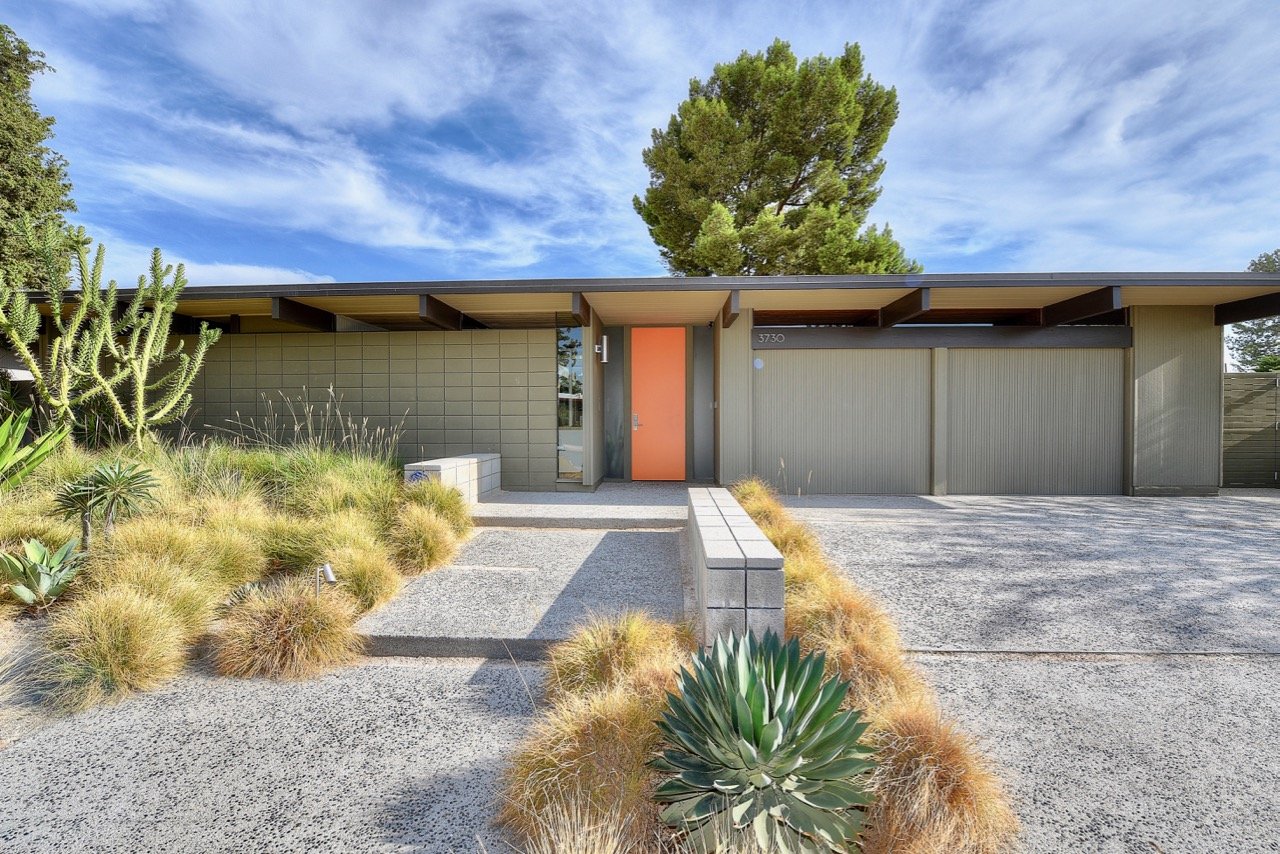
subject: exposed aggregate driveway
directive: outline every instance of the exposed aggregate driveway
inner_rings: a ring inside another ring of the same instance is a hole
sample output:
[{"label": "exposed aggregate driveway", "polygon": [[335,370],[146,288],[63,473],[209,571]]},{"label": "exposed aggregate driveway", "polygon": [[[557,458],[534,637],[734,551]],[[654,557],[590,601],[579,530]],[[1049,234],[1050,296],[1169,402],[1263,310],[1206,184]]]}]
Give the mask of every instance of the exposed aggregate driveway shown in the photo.
[{"label": "exposed aggregate driveway", "polygon": [[1001,763],[1024,824],[1023,849],[1030,852],[1280,852],[1280,523],[1280,492],[1225,493],[1216,499],[818,496],[788,499],[793,511],[813,527],[828,553],[848,577],[881,599],[898,621],[904,643],[930,675],[945,710],[963,723]]}]

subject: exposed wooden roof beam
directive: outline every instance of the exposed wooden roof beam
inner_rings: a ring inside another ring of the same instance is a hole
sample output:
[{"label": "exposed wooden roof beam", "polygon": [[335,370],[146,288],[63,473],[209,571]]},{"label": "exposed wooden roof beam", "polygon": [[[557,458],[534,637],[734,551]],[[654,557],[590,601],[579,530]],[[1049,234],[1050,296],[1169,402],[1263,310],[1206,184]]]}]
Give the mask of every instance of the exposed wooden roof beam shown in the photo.
[{"label": "exposed wooden roof beam", "polygon": [[431,294],[419,294],[419,318],[423,323],[440,330],[447,331],[457,331],[465,329],[480,329],[487,328],[485,324],[479,322]]},{"label": "exposed wooden roof beam", "polygon": [[730,292],[722,309],[721,314],[721,324],[722,328],[727,328],[731,327],[741,314],[740,299],[740,291],[735,289]]},{"label": "exposed wooden roof beam", "polygon": [[578,326],[585,327],[591,325],[591,318],[592,308],[590,304],[583,293],[575,291],[572,295],[572,315]]},{"label": "exposed wooden roof beam", "polygon": [[1040,312],[1041,326],[1055,326],[1084,320],[1116,311],[1122,308],[1121,290],[1119,286],[1109,286],[1045,306]]},{"label": "exposed wooden roof beam", "polygon": [[1256,297],[1218,304],[1214,308],[1214,323],[1219,326],[1280,315],[1280,291]]},{"label": "exposed wooden roof beam", "polygon": [[331,312],[308,305],[286,297],[272,297],[272,316],[274,320],[288,323],[321,332],[334,332],[337,328],[337,316]]},{"label": "exposed wooden roof beam", "polygon": [[880,328],[888,328],[898,324],[907,322],[918,317],[930,309],[930,290],[924,287],[915,289],[902,297],[879,309],[876,316],[876,325]]}]

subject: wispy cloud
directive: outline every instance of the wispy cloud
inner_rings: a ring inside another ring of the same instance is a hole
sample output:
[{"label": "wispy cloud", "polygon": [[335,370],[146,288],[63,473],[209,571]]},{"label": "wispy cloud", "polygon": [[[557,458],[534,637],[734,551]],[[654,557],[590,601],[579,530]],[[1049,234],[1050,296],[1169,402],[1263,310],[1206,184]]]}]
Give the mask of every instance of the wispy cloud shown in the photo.
[{"label": "wispy cloud", "polygon": [[[243,274],[272,267],[321,269],[344,278],[657,273],[657,254],[629,201],[648,181],[639,153],[686,92],[688,80],[744,49],[761,50],[775,35],[790,39],[800,55],[838,52],[846,41],[861,41],[871,73],[898,89],[903,112],[888,147],[884,195],[874,211],[930,269],[1240,269],[1251,256],[1280,244],[1280,67],[1271,58],[1280,23],[1272,0],[1077,2],[1002,0],[776,4],[760,0],[716,6],[648,0],[624,4],[511,0],[341,3],[162,0],[62,0],[13,22],[65,72],[38,84],[39,101],[59,117],[60,145],[71,160],[84,213],[127,240],[175,245],[186,254],[248,264]],[[89,11],[93,52],[53,36]]]}]

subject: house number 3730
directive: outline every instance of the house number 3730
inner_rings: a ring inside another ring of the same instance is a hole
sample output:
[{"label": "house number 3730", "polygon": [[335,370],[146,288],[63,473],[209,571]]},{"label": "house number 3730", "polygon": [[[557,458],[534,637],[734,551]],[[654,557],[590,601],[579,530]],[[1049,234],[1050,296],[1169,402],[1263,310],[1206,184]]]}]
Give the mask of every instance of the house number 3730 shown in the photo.
[{"label": "house number 3730", "polygon": [[757,333],[757,339],[758,343],[780,343],[785,342],[785,333]]}]

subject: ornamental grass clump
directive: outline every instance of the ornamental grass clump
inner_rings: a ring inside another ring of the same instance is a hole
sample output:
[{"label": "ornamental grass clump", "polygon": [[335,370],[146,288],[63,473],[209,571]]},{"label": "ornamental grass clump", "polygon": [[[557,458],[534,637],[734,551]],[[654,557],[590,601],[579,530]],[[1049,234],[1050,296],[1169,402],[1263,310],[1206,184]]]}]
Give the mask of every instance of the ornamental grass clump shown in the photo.
[{"label": "ornamental grass clump", "polygon": [[1010,849],[1018,836],[1018,823],[995,770],[970,738],[943,717],[932,703],[911,699],[883,706],[872,735],[878,764],[871,784],[879,796],[871,811],[864,852],[906,852],[910,854],[942,854],[946,852],[969,852],[973,854],[999,854]]},{"label": "ornamental grass clump", "polygon": [[474,525],[469,504],[460,490],[434,479],[423,479],[412,483],[404,488],[404,496],[407,501],[430,509],[447,521],[457,536],[461,539],[470,533]]},{"label": "ornamental grass clump", "polygon": [[317,597],[309,581],[293,577],[266,587],[249,590],[228,612],[215,641],[215,661],[220,674],[240,677],[304,678],[354,659],[360,650],[360,640],[353,628],[356,612],[354,604],[345,595],[324,590]]},{"label": "ornamental grass clump", "polygon": [[164,603],[181,625],[186,641],[192,644],[207,632],[223,599],[221,591],[198,576],[162,557],[139,556],[111,565],[99,565],[95,567],[95,582],[102,588],[114,589],[122,588]]},{"label": "ornamental grass clump", "polygon": [[552,647],[548,655],[548,673],[547,696],[552,701],[569,694],[578,694],[606,687],[637,675],[637,671],[644,670],[642,682],[659,681],[665,690],[665,684],[688,659],[694,642],[689,628],[656,620],[645,612],[629,611],[615,617],[593,617],[568,639]]},{"label": "ornamental grass clump", "polygon": [[798,640],[784,643],[771,631],[758,641],[753,634],[726,640],[719,637],[711,652],[696,655],[691,669],[680,672],[678,694],[667,695],[667,707],[657,725],[667,745],[653,766],[671,775],[656,788],[655,798],[664,805],[661,820],[681,833],[686,846],[699,851],[718,851],[724,824],[769,851],[848,851],[855,843],[873,798],[868,789],[871,747],[861,740],[868,727],[857,709],[841,710],[849,686],[838,678],[826,679],[823,655],[802,654]]},{"label": "ornamental grass clump", "polygon": [[396,569],[384,547],[375,543],[371,546],[345,545],[332,548],[324,554],[325,563],[330,564],[338,580],[338,589],[350,597],[361,614],[381,606],[395,597],[404,586],[404,578]]},{"label": "ornamental grass clump", "polygon": [[387,534],[387,539],[401,570],[412,575],[435,569],[451,561],[458,548],[457,538],[450,524],[432,509],[409,503],[401,507],[394,523]]},{"label": "ornamental grass clump", "polygon": [[573,801],[588,822],[622,821],[618,829],[625,834],[630,851],[643,850],[656,836],[658,810],[653,798],[655,774],[647,765],[660,741],[654,722],[664,706],[661,694],[635,691],[624,681],[610,687],[579,694],[567,694],[536,720],[505,772],[500,820],[525,838],[536,839],[559,805]]},{"label": "ornamental grass clump", "polygon": [[66,709],[78,709],[121,698],[133,692],[151,690],[175,678],[184,666],[187,650],[187,633],[182,622],[162,600],[125,587],[110,587],[80,597],[54,614],[47,635],[48,652],[42,669],[51,683],[51,693],[58,705]]}]

